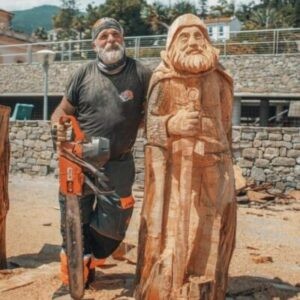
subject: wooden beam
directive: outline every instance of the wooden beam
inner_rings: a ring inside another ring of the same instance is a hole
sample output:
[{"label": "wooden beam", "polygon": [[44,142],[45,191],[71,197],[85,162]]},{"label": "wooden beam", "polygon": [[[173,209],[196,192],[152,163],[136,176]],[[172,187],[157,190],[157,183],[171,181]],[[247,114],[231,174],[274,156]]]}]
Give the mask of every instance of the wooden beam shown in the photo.
[{"label": "wooden beam", "polygon": [[8,188],[8,183],[9,161],[10,157],[9,136],[9,126],[10,108],[5,106],[0,105],[0,269],[4,269],[7,267],[6,256],[6,243],[5,239],[6,227],[6,215],[9,207]]}]

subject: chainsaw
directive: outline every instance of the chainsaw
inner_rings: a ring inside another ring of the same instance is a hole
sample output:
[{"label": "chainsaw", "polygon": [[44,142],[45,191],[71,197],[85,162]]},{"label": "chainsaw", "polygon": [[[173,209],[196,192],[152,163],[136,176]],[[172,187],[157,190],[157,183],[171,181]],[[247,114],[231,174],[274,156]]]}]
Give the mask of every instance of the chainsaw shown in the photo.
[{"label": "chainsaw", "polygon": [[[81,130],[75,116],[61,116],[58,123],[62,125],[67,132],[71,133],[69,137],[66,141],[60,143],[59,148],[59,177],[60,191],[66,198],[66,252],[68,259],[69,287],[71,295],[73,299],[81,299],[84,294],[83,261],[83,249],[80,207],[80,196],[86,193],[86,189],[90,189],[96,195],[110,194],[114,191],[108,187],[108,178],[104,175],[102,167],[108,161],[110,154],[109,140],[102,137],[94,137],[89,140]],[[93,162],[98,162],[96,168]]]}]

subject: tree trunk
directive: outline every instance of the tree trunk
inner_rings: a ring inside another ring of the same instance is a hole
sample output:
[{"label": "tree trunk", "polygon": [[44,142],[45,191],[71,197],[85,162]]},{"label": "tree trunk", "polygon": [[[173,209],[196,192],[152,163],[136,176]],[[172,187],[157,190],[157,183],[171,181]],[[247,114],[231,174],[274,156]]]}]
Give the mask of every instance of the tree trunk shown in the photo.
[{"label": "tree trunk", "polygon": [[6,215],[9,207],[8,188],[8,183],[9,161],[10,157],[9,136],[9,124],[10,108],[0,105],[0,269],[4,269],[7,267],[6,256],[6,244],[5,240],[6,222]]}]

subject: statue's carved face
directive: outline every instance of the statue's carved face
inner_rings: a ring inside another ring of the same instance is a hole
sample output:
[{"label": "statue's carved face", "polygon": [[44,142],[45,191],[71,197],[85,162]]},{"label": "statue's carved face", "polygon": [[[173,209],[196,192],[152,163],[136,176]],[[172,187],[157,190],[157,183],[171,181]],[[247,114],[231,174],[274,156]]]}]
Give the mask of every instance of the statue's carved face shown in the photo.
[{"label": "statue's carved face", "polygon": [[205,47],[206,41],[206,40],[203,34],[200,30],[199,28],[194,26],[195,27],[188,27],[181,30],[177,36],[175,43],[176,43],[178,48],[180,51],[184,51],[187,55],[196,55],[201,53],[202,52],[202,48]]},{"label": "statue's carved face", "polygon": [[169,52],[169,56],[174,67],[176,69],[180,71],[195,73],[198,73],[206,71],[210,69],[214,66],[216,61],[218,57],[218,50],[211,46],[200,29],[196,25],[191,27],[186,27],[180,30],[175,37],[175,39],[172,44]]}]

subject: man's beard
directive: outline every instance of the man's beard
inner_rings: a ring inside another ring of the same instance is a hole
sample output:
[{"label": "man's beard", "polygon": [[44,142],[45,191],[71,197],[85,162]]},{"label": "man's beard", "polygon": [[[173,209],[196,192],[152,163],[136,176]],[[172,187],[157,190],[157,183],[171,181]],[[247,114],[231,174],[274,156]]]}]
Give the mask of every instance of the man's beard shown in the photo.
[{"label": "man's beard", "polygon": [[110,45],[106,45],[106,46],[102,48],[98,46],[97,45],[96,50],[98,54],[99,59],[105,64],[109,65],[114,64],[120,61],[123,57],[125,52],[125,48],[124,44],[114,43],[116,44]]},{"label": "man's beard", "polygon": [[192,49],[186,49],[182,51],[176,49],[176,46],[173,44],[169,52],[169,57],[173,66],[176,70],[195,74],[200,73],[207,71],[211,69],[215,66],[218,59],[219,50],[215,48],[207,42],[204,46],[198,48],[202,50],[194,50],[198,53],[191,53]]}]

